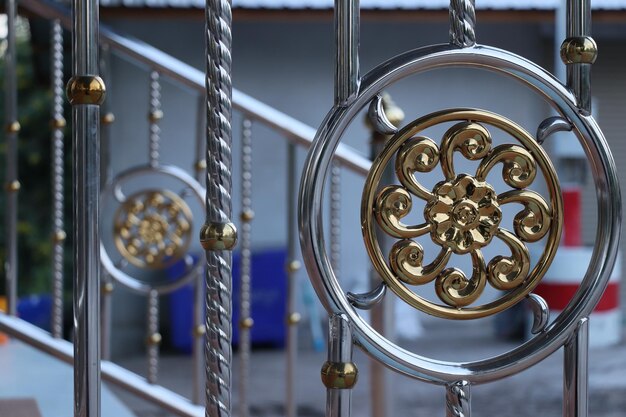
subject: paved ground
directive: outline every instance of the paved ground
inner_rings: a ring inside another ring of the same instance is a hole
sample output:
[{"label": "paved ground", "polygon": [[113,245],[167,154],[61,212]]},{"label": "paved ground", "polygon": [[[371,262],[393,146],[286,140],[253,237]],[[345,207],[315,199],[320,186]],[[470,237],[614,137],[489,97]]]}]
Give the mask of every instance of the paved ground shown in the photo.
[{"label": "paved ground", "polygon": [[[557,417],[561,415],[562,379],[562,353],[559,351],[533,368],[511,378],[473,388],[473,416]],[[424,336],[412,343],[412,349],[423,355],[439,359],[454,359],[471,360],[505,352],[518,344],[494,339],[491,330],[461,323],[445,328],[433,324],[427,325]],[[626,408],[626,346],[619,345],[607,348],[596,348],[591,351],[590,364],[590,415],[594,417],[624,417]],[[257,417],[278,417],[284,415],[284,377],[285,369],[283,352],[278,350],[255,350],[252,357],[250,415]],[[392,417],[443,416],[444,389],[415,381],[400,375],[392,374],[391,382],[394,407]],[[299,364],[297,390],[299,417],[324,417],[325,392],[319,378],[320,367],[325,359],[325,353],[302,350],[299,354]],[[184,395],[191,395],[191,362],[188,357],[168,356],[161,363],[162,384]],[[353,395],[353,416],[369,416],[369,359],[360,353],[355,356],[360,369],[360,378]],[[170,415],[122,393],[121,397],[140,417],[162,417]],[[122,363],[130,368],[141,372],[145,366],[143,358],[133,358]],[[237,392],[235,383],[232,403],[237,409]],[[234,380],[237,374],[237,363],[235,359]]]}]

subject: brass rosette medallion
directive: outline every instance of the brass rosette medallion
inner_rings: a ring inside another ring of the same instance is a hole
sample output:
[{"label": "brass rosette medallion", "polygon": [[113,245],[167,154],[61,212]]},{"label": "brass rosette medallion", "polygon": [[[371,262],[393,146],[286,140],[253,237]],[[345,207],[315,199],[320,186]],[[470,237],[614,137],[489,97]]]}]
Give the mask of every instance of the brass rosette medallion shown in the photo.
[{"label": "brass rosette medallion", "polygon": [[114,240],[116,248],[125,259],[134,266],[151,269],[162,269],[173,264],[185,255],[190,244],[193,229],[192,224],[192,213],[188,205],[176,194],[166,190],[143,190],[128,197],[116,212],[114,220]]},{"label": "brass rosette medallion", "polygon": [[[562,205],[560,189],[555,171],[547,155],[532,136],[516,123],[494,113],[472,109],[456,109],[434,113],[412,122],[393,136],[373,163],[364,188],[361,211],[362,232],[369,256],[386,285],[398,296],[413,307],[435,316],[453,319],[472,319],[492,315],[512,306],[532,292],[546,272],[555,255],[561,234]],[[415,199],[424,201],[423,222],[412,226],[402,222],[410,214]],[[468,255],[472,262],[472,273],[469,278],[461,269],[447,266],[453,255]],[[455,152],[478,164],[474,174],[457,172],[454,166]],[[425,264],[424,247],[414,239],[422,236],[430,238],[439,251],[432,262]],[[486,260],[482,250],[496,240],[503,242],[510,252]],[[414,292],[411,287],[434,283],[439,302],[432,302]],[[417,178],[421,174],[439,172],[439,166],[444,178],[431,189],[422,185]],[[443,124],[450,126],[439,143],[423,135],[426,129]],[[500,169],[506,190],[497,191],[486,179],[494,169]],[[394,166],[399,185],[380,184],[383,173],[390,162]],[[388,254],[383,254],[378,239],[379,232],[398,239]],[[503,220],[503,208],[515,204],[520,207],[508,231]],[[530,189],[539,171],[545,181],[549,199]],[[498,298],[482,304],[477,303],[488,284],[501,292]],[[543,253],[532,266],[528,245],[543,240]],[[512,137],[515,143],[492,146],[492,133]]]}]

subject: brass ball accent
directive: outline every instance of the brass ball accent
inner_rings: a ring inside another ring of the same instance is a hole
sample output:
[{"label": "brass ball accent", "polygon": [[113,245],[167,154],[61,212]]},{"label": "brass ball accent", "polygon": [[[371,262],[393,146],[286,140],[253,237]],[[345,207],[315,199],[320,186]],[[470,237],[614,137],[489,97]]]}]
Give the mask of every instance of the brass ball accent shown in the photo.
[{"label": "brass ball accent", "polygon": [[348,362],[327,362],[324,363],[321,372],[321,378],[324,385],[329,389],[350,389],[354,387],[358,378],[358,368],[354,363]]},{"label": "brass ball accent", "polygon": [[241,329],[251,329],[253,326],[254,324],[254,320],[250,317],[248,317],[241,320],[240,321],[239,325]]},{"label": "brass ball accent", "polygon": [[195,167],[196,171],[204,171],[207,167],[207,165],[206,160],[202,159],[202,160],[197,161],[194,167]]},{"label": "brass ball accent", "polygon": [[113,283],[109,282],[102,284],[102,292],[107,295],[112,293],[114,291],[114,287]]},{"label": "brass ball accent", "polygon": [[244,210],[241,214],[240,218],[242,222],[251,222],[254,218],[255,213],[251,210]]},{"label": "brass ball accent", "polygon": [[115,120],[115,116],[113,113],[109,112],[108,112],[101,117],[101,124],[105,125],[112,124]]},{"label": "brass ball accent", "polygon": [[294,325],[298,324],[301,320],[301,314],[296,312],[289,314],[287,318],[287,324],[290,325]]},{"label": "brass ball accent", "polygon": [[286,266],[286,270],[288,273],[292,273],[296,272],[301,269],[301,262],[297,260],[293,260],[289,262],[288,262]]},{"label": "brass ball accent", "polygon": [[66,237],[67,237],[66,232],[62,230],[57,230],[53,235],[53,243],[60,243],[64,241],[65,241]]},{"label": "brass ball accent", "polygon": [[54,118],[51,122],[51,127],[54,129],[62,129],[65,127],[66,127],[67,122],[66,122],[65,118],[61,117],[57,117],[59,118]]},{"label": "brass ball accent", "polygon": [[150,122],[153,123],[154,123],[162,119],[164,115],[163,111],[159,110],[155,110],[157,111],[150,112],[148,116]]},{"label": "brass ball accent", "polygon": [[69,81],[66,88],[66,94],[71,105],[100,105],[104,102],[106,93],[106,88],[103,80],[97,76],[74,76]]},{"label": "brass ball accent", "polygon": [[9,123],[6,127],[6,132],[9,133],[16,133],[20,131],[21,127],[20,123],[17,121],[13,121],[15,122]]},{"label": "brass ball accent", "polygon": [[199,326],[195,326],[193,330],[193,336],[196,337],[201,337],[205,335],[206,331],[206,329],[204,325],[197,325]]},{"label": "brass ball accent", "polygon": [[235,246],[237,242],[237,230],[234,224],[230,222],[226,223],[209,223],[202,226],[200,233],[200,241],[203,248],[208,251],[232,250]]},{"label": "brass ball accent", "polygon": [[5,188],[7,192],[15,192],[19,191],[21,187],[21,183],[17,180],[15,180],[10,182],[5,185]]},{"label": "brass ball accent", "polygon": [[598,52],[597,45],[593,38],[586,36],[581,37],[571,37],[565,39],[561,46],[560,53],[562,61],[566,64],[584,63],[589,64],[593,64],[596,60]]},{"label": "brass ball accent", "polygon": [[147,344],[150,345],[158,345],[161,343],[162,339],[162,337],[160,333],[157,332],[150,335],[147,340]]}]

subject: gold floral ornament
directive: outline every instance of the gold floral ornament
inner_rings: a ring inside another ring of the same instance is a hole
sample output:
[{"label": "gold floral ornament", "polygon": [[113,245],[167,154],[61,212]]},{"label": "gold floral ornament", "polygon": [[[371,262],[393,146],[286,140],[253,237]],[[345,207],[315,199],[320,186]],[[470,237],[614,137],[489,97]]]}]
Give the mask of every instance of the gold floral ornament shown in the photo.
[{"label": "gold floral ornament", "polygon": [[115,215],[114,226],[114,236],[115,246],[125,259],[134,265],[141,268],[162,269],[174,263],[182,258],[186,252],[191,241],[192,227],[192,212],[186,203],[176,194],[166,190],[144,190],[129,196],[118,209]]},{"label": "gold floral ornament", "polygon": [[[562,203],[560,189],[555,171],[548,157],[532,136],[522,128],[504,117],[483,110],[457,109],[434,113],[412,122],[390,139],[385,148],[373,163],[364,188],[361,212],[362,231],[369,256],[387,286],[403,300],[416,308],[433,315],[446,318],[467,319],[483,317],[497,313],[517,303],[535,288],[553,260],[561,235]],[[424,222],[416,225],[407,225],[401,221],[411,212],[414,197],[425,201]],[[454,167],[454,152],[460,152],[466,159],[479,162],[475,174],[457,173]],[[440,251],[431,263],[424,264],[424,248],[413,239],[427,234]],[[439,165],[445,179],[429,190],[418,182],[416,174],[433,172]],[[470,279],[459,268],[446,267],[452,255],[470,255],[473,267]],[[511,253],[497,256],[487,262],[481,251],[495,239],[502,241]],[[444,123],[454,123],[445,133],[439,145],[429,138],[419,135],[426,129]],[[502,179],[509,189],[499,194],[486,180],[488,175],[498,165],[502,165]],[[430,301],[415,293],[410,287],[433,283],[438,297],[443,304]],[[517,203],[521,208],[514,218],[511,232],[502,225],[503,205]],[[387,185],[380,189],[383,171],[395,156],[395,169],[400,185]],[[527,245],[545,238],[544,251],[532,269]],[[513,137],[518,143],[493,146],[489,126]],[[534,182],[539,170],[545,180],[549,195],[549,203],[538,193],[528,189]],[[397,239],[388,256],[384,256],[377,237],[379,230]],[[475,305],[488,283],[501,292],[499,298],[480,305]]]}]

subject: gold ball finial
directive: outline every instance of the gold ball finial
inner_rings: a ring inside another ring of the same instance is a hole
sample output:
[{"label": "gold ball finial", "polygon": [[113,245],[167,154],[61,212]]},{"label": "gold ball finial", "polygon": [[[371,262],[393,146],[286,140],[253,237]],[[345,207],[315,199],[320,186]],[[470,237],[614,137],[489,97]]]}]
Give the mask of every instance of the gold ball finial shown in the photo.
[{"label": "gold ball finial", "polygon": [[106,93],[106,88],[104,82],[100,77],[91,75],[93,76],[75,76],[70,79],[67,85],[66,91],[67,97],[71,105],[101,105],[104,101]]},{"label": "gold ball finial", "polygon": [[578,63],[593,64],[596,60],[598,52],[597,45],[593,38],[586,36],[582,36],[580,37],[572,37],[565,39],[561,46],[560,53],[561,58],[564,64],[574,64]]},{"label": "gold ball finial", "polygon": [[162,337],[160,333],[156,332],[148,336],[147,340],[147,344],[152,346],[161,344],[162,338]]},{"label": "gold ball finial", "polygon": [[206,250],[216,251],[223,250],[232,250],[235,246],[237,242],[237,230],[234,224],[230,222],[226,223],[212,223],[204,224],[200,232],[200,240],[202,247]]},{"label": "gold ball finial", "polygon": [[331,389],[350,389],[354,387],[358,378],[358,368],[354,363],[348,362],[325,362],[321,371],[321,379],[326,388]]},{"label": "gold ball finial", "polygon": [[250,317],[248,317],[243,319],[242,319],[239,324],[241,329],[250,329],[252,328],[254,324],[254,320]]}]

